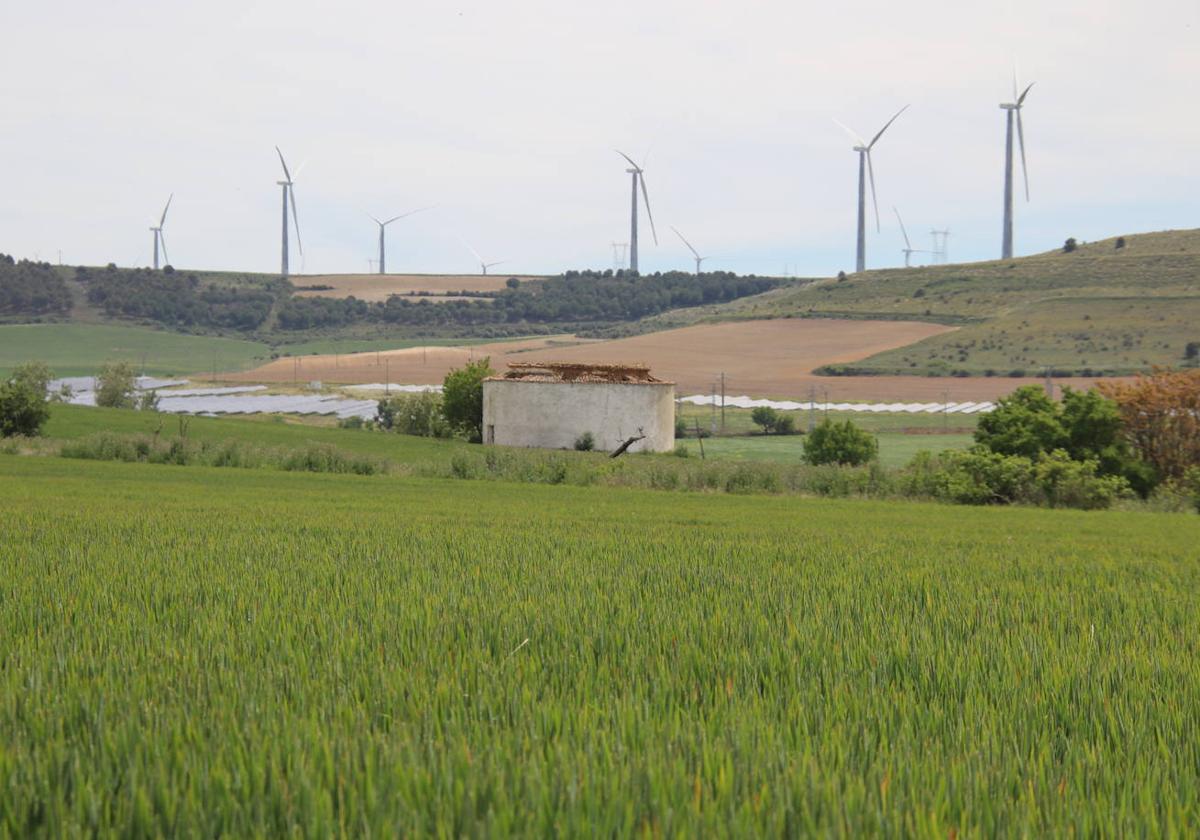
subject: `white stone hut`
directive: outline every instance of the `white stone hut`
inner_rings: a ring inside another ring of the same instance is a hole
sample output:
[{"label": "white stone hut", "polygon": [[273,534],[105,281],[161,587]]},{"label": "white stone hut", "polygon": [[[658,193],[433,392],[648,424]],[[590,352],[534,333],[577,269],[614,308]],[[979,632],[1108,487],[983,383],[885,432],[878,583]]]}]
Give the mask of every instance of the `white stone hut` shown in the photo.
[{"label": "white stone hut", "polygon": [[583,434],[591,433],[596,451],[614,451],[632,437],[643,437],[628,447],[628,451],[668,452],[674,449],[675,384],[651,377],[649,366],[632,364],[585,364],[573,362],[510,362],[505,374],[489,378],[483,382],[483,440],[485,444],[560,449],[571,449]]}]

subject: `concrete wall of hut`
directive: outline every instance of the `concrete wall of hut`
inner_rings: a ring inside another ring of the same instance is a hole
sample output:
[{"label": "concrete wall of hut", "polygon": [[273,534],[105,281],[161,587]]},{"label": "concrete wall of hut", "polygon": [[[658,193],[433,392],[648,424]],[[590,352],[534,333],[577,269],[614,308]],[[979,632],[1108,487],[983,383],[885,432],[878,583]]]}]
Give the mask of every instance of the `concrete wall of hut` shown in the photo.
[{"label": "concrete wall of hut", "polygon": [[627,439],[640,433],[646,436],[628,451],[668,452],[674,450],[674,385],[669,383],[590,383],[546,382],[515,380],[488,380],[483,383],[483,442],[506,446],[569,449],[583,433],[592,432],[597,451],[612,451]]}]

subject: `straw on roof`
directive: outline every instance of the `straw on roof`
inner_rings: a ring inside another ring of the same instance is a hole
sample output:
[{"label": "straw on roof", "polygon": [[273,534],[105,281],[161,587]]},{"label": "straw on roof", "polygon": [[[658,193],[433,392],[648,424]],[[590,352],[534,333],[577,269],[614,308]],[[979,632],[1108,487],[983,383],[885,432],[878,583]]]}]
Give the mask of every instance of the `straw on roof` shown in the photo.
[{"label": "straw on roof", "polygon": [[573,362],[508,362],[508,371],[496,379],[550,382],[623,383],[660,383],[663,381],[651,376],[649,365],[632,363],[612,364],[592,364]]}]

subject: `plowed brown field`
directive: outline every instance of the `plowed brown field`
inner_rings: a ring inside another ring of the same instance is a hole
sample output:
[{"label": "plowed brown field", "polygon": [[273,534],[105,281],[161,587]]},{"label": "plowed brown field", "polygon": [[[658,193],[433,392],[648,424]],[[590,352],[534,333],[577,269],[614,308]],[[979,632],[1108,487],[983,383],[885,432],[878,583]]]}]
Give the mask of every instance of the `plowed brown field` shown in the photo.
[{"label": "plowed brown field", "polygon": [[[946,326],[915,322],[800,319],[778,319],[700,325],[617,340],[582,342],[567,336],[461,347],[421,347],[355,354],[282,358],[254,370],[221,377],[228,380],[271,383],[321,381],[331,383],[370,383],[437,384],[450,369],[484,356],[491,356],[493,368],[503,370],[507,359],[523,361],[557,360],[602,363],[640,362],[649,363],[655,376],[678,383],[678,394],[708,393],[723,371],[726,376],[726,394],[760,397],[805,398],[814,388],[817,398],[848,401],[923,401],[995,399],[1020,385],[1041,382],[1031,378],[822,377],[810,372],[822,364],[853,361],[948,331]],[[1093,380],[1056,380],[1056,384],[1087,388]]]},{"label": "plowed brown field", "polygon": [[[465,291],[476,292],[496,291],[504,287],[511,275],[505,274],[487,275],[457,275],[350,274],[346,275],[309,275],[293,277],[293,283],[298,287],[318,285],[331,286],[331,290],[298,290],[297,295],[341,298],[351,296],[370,302],[381,302],[394,294],[407,295],[413,292],[430,292],[439,295],[449,292]],[[436,296],[431,298],[434,303],[448,299]],[[517,275],[518,279],[525,280],[530,277]]]}]

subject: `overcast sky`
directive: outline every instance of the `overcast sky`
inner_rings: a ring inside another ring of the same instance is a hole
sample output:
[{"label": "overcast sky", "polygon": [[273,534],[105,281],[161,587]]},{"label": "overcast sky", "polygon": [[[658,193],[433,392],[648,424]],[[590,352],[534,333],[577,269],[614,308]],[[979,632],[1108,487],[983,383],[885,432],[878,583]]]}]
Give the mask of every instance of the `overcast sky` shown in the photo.
[{"label": "overcast sky", "polygon": [[743,272],[825,275],[853,266],[857,159],[834,117],[869,136],[903,104],[912,103],[875,148],[882,232],[868,231],[868,266],[901,265],[903,241],[891,207],[898,206],[916,248],[929,248],[931,226],[950,228],[950,257],[956,261],[999,256],[1004,116],[997,104],[1010,99],[1014,62],[1023,82],[1036,81],[1024,110],[1032,202],[1017,207],[1016,251],[1021,254],[1121,233],[1200,226],[1200,114],[1200,4],[1193,0],[1045,0],[1041,2],[653,2],[542,0],[438,2],[81,2],[7,2],[0,9],[0,252],[69,263],[149,265],[153,223],[173,191],[166,232],[171,261],[178,267],[272,271],[279,267],[279,144],[294,170],[306,273],[365,271],[376,250],[376,227],[364,214],[393,215],[427,204],[438,207],[388,228],[391,271],[468,272],[477,268],[462,239],[507,271],[539,273],[613,265],[612,241],[628,241],[629,179],[614,147],[642,159],[659,238],[655,247],[643,216],[641,270],[691,268],[690,256],[669,228],[676,225],[717,267]]}]

